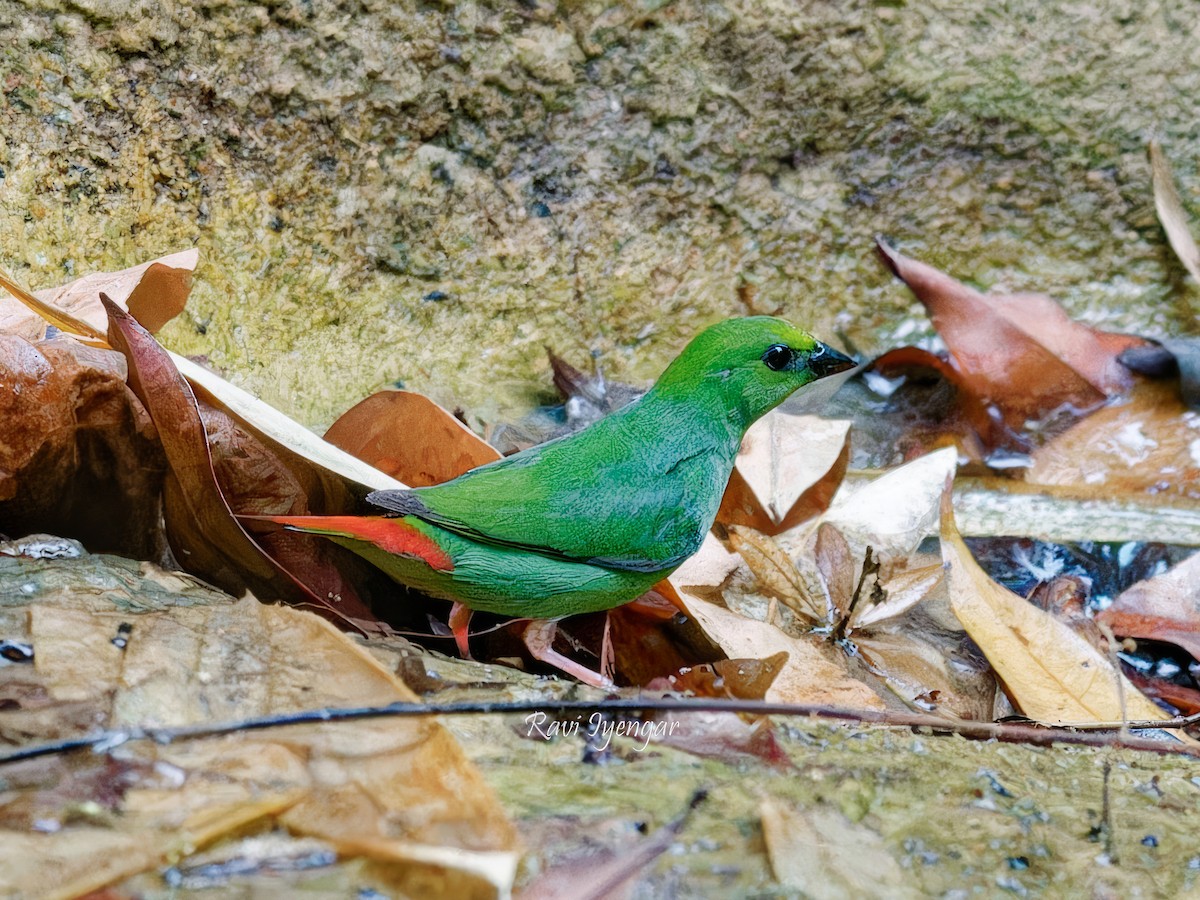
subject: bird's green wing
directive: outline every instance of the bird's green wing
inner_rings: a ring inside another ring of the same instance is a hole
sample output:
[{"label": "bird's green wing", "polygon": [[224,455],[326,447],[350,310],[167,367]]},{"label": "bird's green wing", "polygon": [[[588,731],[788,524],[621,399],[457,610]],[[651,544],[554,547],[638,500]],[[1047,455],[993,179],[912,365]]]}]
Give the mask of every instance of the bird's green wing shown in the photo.
[{"label": "bird's green wing", "polygon": [[394,514],[413,516],[482,542],[618,569],[647,572],[673,568],[697,550],[714,517],[730,471],[730,453],[705,444],[695,447],[645,444],[620,428],[619,413],[608,429],[593,429],[478,468],[444,484],[404,491],[375,492],[368,501]]}]

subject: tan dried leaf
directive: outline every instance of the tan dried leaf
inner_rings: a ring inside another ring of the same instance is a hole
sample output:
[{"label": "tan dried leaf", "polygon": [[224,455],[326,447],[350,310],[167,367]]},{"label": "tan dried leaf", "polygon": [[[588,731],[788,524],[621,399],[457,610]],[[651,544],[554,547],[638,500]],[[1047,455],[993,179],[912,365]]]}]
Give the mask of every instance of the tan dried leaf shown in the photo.
[{"label": "tan dried leaf", "polygon": [[[276,820],[294,833],[321,837],[345,856],[362,855],[387,862],[390,880],[381,890],[417,880],[423,897],[505,893],[511,887],[516,865],[516,836],[490,788],[442,726],[431,719],[327,723],[180,741],[161,747],[142,742],[125,745],[117,755],[76,756],[70,764],[98,774],[74,779],[78,785],[105,789],[104,766],[117,765],[129,773],[125,790],[98,798],[46,796],[40,779],[15,791],[0,833],[0,883],[37,885],[45,896],[74,896],[175,859],[259,819]],[[27,637],[10,616],[5,633],[34,644],[36,674],[51,709],[62,709],[69,729],[83,703],[94,710],[84,726],[180,725],[230,721],[311,708],[378,705],[418,699],[375,656],[317,616],[287,607],[266,607],[250,597],[236,603],[191,585],[179,605],[135,600],[113,589],[111,577],[81,589],[59,580],[38,585],[30,599]],[[70,810],[86,802],[112,811],[102,826],[70,818]],[[33,815],[58,822],[58,831],[32,835],[32,823],[18,817]],[[176,579],[143,580],[139,590],[157,593]],[[86,558],[72,563],[92,568],[100,563]]]},{"label": "tan dried leaf", "polygon": [[794,638],[772,625],[742,616],[707,600],[701,596],[719,587],[738,566],[739,556],[728,553],[710,534],[698,553],[686,562],[667,582],[680,602],[714,642],[731,658],[765,659],[787,652],[787,661],[767,692],[765,699],[772,702],[810,703],[852,708],[883,708],[882,700],[867,685],[848,676],[844,654],[823,640]]},{"label": "tan dried leaf", "polygon": [[1183,208],[1171,167],[1157,140],[1149,142],[1149,156],[1151,164],[1153,189],[1156,211],[1170,244],[1182,264],[1195,281],[1200,282],[1200,249],[1191,232],[1189,218]]},{"label": "tan dried leaf", "polygon": [[827,621],[829,617],[829,607],[824,597],[820,596],[806,585],[788,553],[776,540],[753,529],[739,526],[728,526],[730,544],[741,556],[757,580],[760,588],[765,592],[776,597],[801,617],[813,625]]},{"label": "tan dried leaf", "polygon": [[849,422],[786,414],[776,410],[757,421],[746,434],[716,520],[728,524],[750,526],[766,534],[778,534],[824,511],[828,506],[845,473],[849,458]]},{"label": "tan dried leaf", "polygon": [[943,496],[941,536],[944,560],[949,567],[950,600],[955,614],[1002,679],[1014,701],[1025,715],[1047,724],[1165,719],[1166,714],[1136,689],[1113,664],[1111,660],[1066,625],[992,580],[976,563],[955,525],[948,490]]}]

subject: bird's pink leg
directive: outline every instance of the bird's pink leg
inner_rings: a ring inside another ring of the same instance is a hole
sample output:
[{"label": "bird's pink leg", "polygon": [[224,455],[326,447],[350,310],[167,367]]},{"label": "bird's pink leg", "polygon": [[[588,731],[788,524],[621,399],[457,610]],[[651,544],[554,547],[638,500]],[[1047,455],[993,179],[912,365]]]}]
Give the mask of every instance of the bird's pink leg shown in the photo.
[{"label": "bird's pink leg", "polygon": [[448,624],[454,636],[461,658],[468,660],[472,659],[469,648],[469,625],[472,615],[472,610],[459,602],[453,602],[449,616]]},{"label": "bird's pink leg", "polygon": [[523,640],[533,657],[574,677],[582,683],[601,688],[613,688],[613,682],[600,673],[593,671],[553,650],[552,646],[557,627],[554,620],[533,619],[526,627],[523,633]]},{"label": "bird's pink leg", "polygon": [[601,647],[599,673],[603,677],[611,681],[615,673],[615,650],[611,636],[611,617],[606,613]]}]

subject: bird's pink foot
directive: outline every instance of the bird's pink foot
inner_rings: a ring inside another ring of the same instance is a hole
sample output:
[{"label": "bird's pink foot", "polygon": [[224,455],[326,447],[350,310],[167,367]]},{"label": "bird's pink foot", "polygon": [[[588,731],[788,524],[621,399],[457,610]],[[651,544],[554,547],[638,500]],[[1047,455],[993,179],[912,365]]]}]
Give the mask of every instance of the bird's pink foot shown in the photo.
[{"label": "bird's pink foot", "polygon": [[550,620],[535,619],[530,621],[523,633],[523,640],[533,657],[574,677],[582,683],[601,688],[614,688],[613,680],[578,663],[555,651],[552,647],[557,627],[557,622]]},{"label": "bird's pink foot", "polygon": [[448,623],[456,642],[461,658],[468,660],[472,659],[469,647],[469,625],[472,615],[472,610],[461,603],[455,601],[451,608]]}]

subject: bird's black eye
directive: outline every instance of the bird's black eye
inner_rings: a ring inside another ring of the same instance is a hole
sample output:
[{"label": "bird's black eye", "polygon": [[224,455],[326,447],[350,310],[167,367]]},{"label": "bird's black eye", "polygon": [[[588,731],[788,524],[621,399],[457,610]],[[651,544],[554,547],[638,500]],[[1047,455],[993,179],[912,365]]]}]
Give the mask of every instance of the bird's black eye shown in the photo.
[{"label": "bird's black eye", "polygon": [[768,348],[761,357],[766,366],[774,371],[782,371],[792,364],[795,358],[793,350],[786,345],[776,344]]}]

